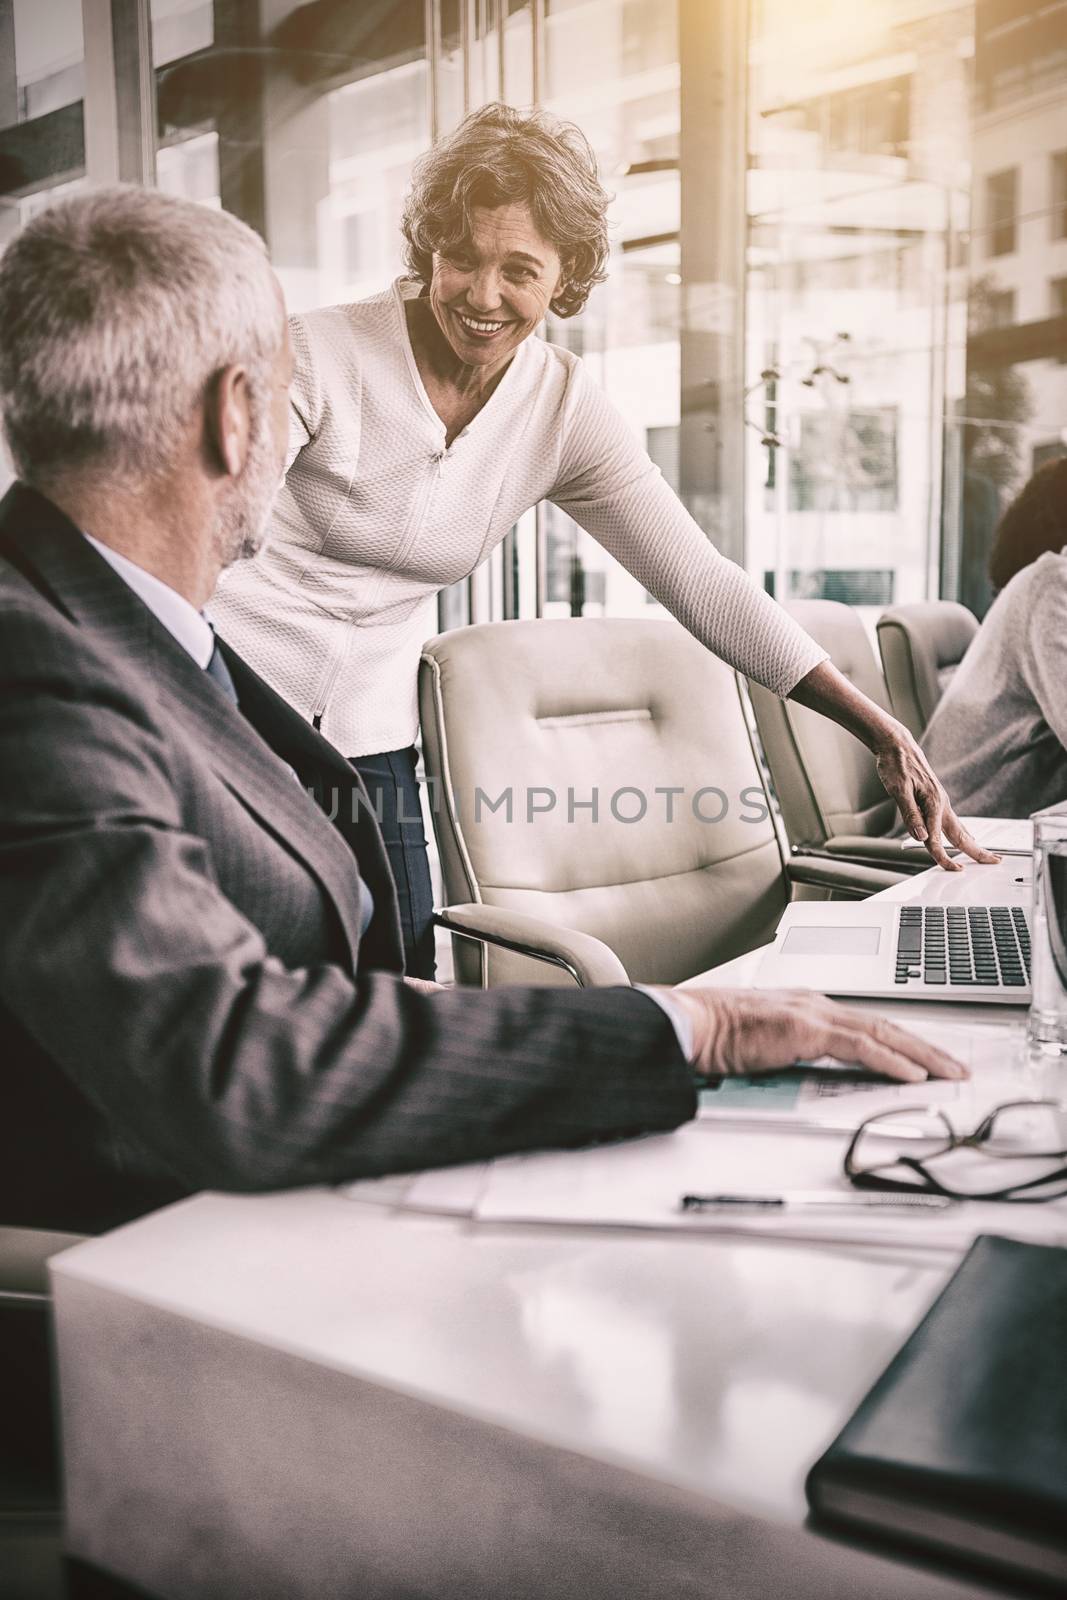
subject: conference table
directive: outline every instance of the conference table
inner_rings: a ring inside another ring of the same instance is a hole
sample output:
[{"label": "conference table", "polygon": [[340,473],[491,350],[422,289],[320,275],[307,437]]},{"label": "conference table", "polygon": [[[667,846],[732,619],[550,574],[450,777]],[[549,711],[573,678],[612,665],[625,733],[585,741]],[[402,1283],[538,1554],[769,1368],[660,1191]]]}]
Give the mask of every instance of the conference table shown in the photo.
[{"label": "conference table", "polygon": [[[707,1234],[676,1236],[625,1228],[488,1226],[463,1216],[425,1215],[318,1189],[252,1197],[204,1193],[64,1253],[52,1262],[70,1552],[164,1600],[506,1597],[674,1598],[944,1600],[1012,1592],[890,1550],[863,1549],[805,1524],[804,1475],[942,1288],[958,1256]],[[914,876],[886,893],[895,900],[1029,903],[1029,859],[1007,858],[998,865]],[[1021,1009],[955,1004],[935,1011],[1005,1026],[1005,1040],[1019,1041]],[[758,951],[705,976],[713,984],[751,983]],[[910,1005],[878,1006],[906,1019]]]}]

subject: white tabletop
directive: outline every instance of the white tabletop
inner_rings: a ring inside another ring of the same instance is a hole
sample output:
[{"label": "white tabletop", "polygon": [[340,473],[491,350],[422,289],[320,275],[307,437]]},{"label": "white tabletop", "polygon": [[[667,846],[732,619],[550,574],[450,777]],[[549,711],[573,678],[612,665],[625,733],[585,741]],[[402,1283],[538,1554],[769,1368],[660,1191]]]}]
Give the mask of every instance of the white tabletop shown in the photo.
[{"label": "white tabletop", "polygon": [[[156,1308],[441,1407],[604,1462],[626,1465],[643,1476],[796,1525],[804,1518],[804,1475],[938,1292],[954,1264],[950,1258],[910,1259],[843,1249],[702,1235],[682,1237],[612,1230],[484,1227],[464,1220],[390,1212],[323,1189],[261,1197],[203,1194],[63,1254],[53,1265],[61,1320],[75,1315],[79,1287]],[[993,900],[1027,893],[1028,862],[925,874],[889,892],[894,899]],[[745,983],[755,962],[750,955],[709,976],[715,982]],[[988,1022],[999,1008],[970,1005],[932,1008]],[[78,1349],[68,1326],[65,1348]]]},{"label": "white tabletop", "polygon": [[413,1394],[557,1445],[635,1466],[644,1473],[792,1522],[803,1518],[803,1475],[941,1287],[951,1266],[939,1260],[864,1259],[860,1253],[712,1237],[666,1239],[624,1231],[491,1229],[461,1221],[380,1212],[324,1190],[263,1197],[201,1195],[66,1254],[55,1263],[55,1272]]}]

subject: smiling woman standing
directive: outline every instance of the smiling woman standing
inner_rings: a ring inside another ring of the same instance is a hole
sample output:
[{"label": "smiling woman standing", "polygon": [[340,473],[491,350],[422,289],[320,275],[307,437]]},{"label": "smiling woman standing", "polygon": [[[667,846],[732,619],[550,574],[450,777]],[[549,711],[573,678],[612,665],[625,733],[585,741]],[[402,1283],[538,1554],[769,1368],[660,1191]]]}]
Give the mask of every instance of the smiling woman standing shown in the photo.
[{"label": "smiling woman standing", "polygon": [[576,355],[532,336],[550,309],[561,318],[576,314],[605,273],[607,201],[589,145],[578,129],[544,114],[491,104],[473,114],[418,163],[402,221],[410,276],[370,299],[292,318],[295,363],[287,476],[276,505],[270,542],[255,561],[233,568],[211,609],[222,632],[266,679],[356,764],[378,806],[399,894],[409,975],[431,977],[434,963],[430,879],[416,785],[417,673],[421,645],[434,631],[437,592],[472,572],[527,509],[548,498],[581,524],[705,645],[749,677],[831,716],[868,744],[909,828],[948,866],[941,831],[979,858],[910,733],[852,687],[781,608],[710,544]]}]

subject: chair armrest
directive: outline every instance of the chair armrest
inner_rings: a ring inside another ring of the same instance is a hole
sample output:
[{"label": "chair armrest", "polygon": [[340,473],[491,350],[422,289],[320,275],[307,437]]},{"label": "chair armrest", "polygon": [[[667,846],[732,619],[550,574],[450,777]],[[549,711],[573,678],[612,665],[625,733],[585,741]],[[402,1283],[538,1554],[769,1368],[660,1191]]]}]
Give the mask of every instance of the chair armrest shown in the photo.
[{"label": "chair armrest", "polygon": [[0,1227],[0,1304],[46,1302],[50,1294],[47,1267],[50,1257],[81,1241],[84,1236],[17,1227]]},{"label": "chair armrest", "polygon": [[477,904],[444,907],[434,913],[435,922],[452,933],[477,940],[564,968],[582,987],[630,986],[630,980],[620,960],[608,946],[591,935],[558,926],[540,918],[506,908]]},{"label": "chair armrest", "polygon": [[902,876],[909,876],[929,869],[934,863],[926,849],[920,846],[904,848],[904,838],[857,835],[834,835],[821,844],[798,847],[801,853],[884,866]]},{"label": "chair armrest", "polygon": [[805,853],[791,857],[785,868],[787,878],[792,883],[828,889],[857,898],[862,898],[892,887],[905,880],[906,874],[870,865]]}]

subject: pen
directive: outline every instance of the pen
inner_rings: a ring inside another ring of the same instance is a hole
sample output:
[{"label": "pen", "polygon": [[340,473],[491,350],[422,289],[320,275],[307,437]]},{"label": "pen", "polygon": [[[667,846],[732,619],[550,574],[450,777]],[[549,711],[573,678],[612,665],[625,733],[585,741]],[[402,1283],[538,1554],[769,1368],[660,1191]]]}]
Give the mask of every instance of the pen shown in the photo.
[{"label": "pen", "polygon": [[746,1211],[763,1212],[790,1211],[796,1209],[847,1210],[880,1209],[902,1209],[923,1212],[941,1211],[956,1204],[952,1199],[934,1194],[872,1193],[859,1191],[852,1193],[800,1191],[791,1194],[778,1195],[742,1194],[683,1194],[678,1204],[683,1212]]}]

